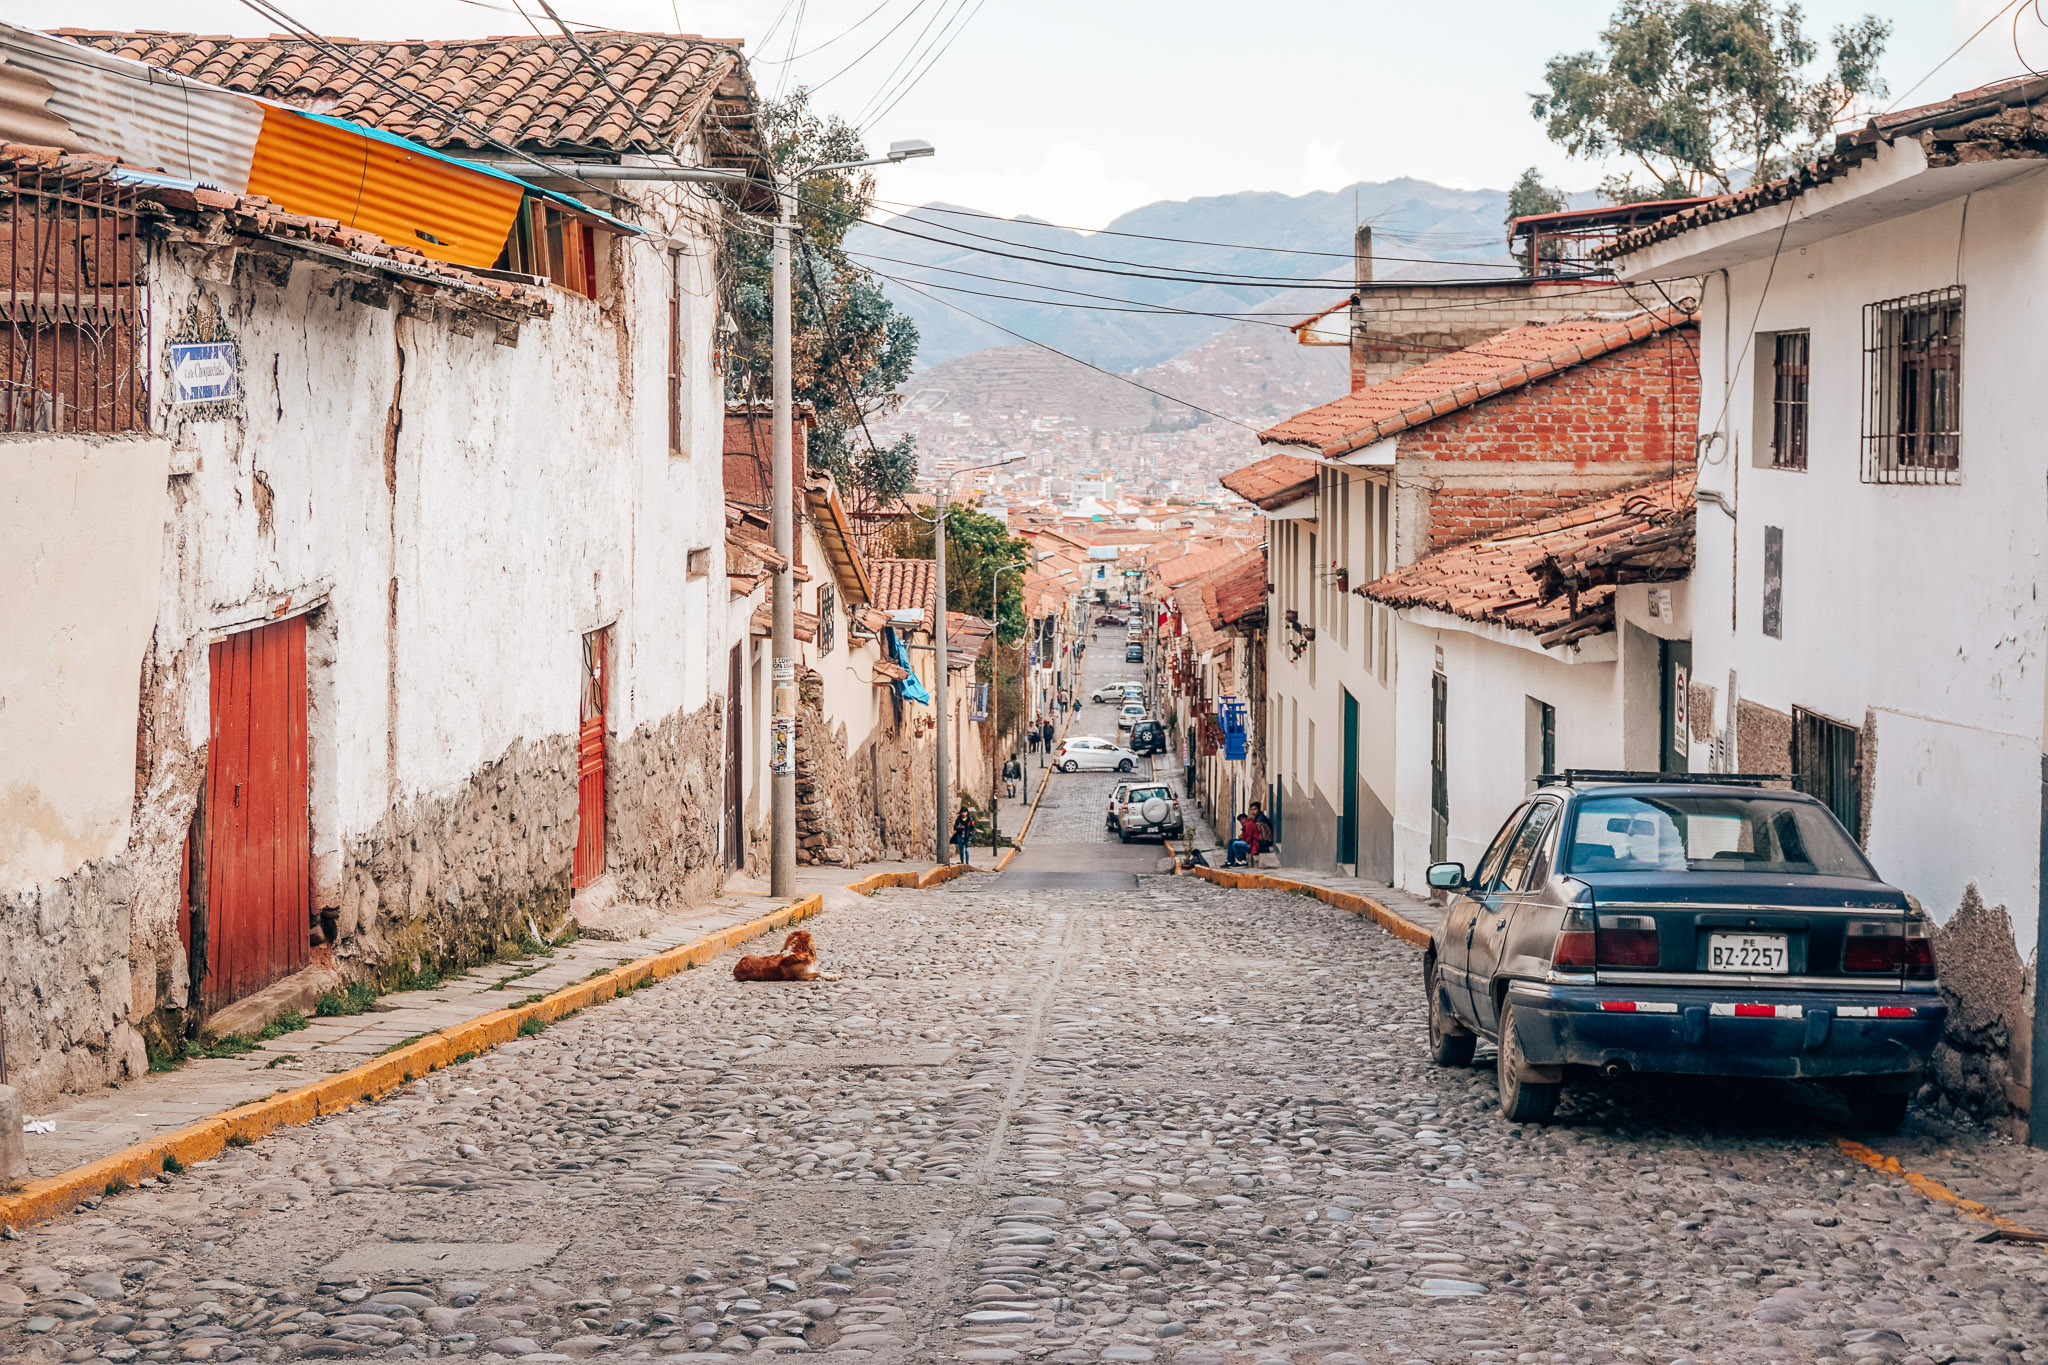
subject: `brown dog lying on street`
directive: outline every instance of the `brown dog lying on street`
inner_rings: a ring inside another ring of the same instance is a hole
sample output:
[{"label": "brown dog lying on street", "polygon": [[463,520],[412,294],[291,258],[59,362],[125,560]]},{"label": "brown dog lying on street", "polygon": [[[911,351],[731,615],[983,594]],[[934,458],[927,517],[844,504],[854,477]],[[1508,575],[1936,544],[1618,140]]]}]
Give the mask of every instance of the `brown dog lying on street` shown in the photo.
[{"label": "brown dog lying on street", "polygon": [[812,937],[807,931],[792,931],[785,937],[780,954],[775,956],[750,955],[742,957],[735,965],[733,974],[735,981],[788,981],[837,980],[837,976],[821,976]]}]

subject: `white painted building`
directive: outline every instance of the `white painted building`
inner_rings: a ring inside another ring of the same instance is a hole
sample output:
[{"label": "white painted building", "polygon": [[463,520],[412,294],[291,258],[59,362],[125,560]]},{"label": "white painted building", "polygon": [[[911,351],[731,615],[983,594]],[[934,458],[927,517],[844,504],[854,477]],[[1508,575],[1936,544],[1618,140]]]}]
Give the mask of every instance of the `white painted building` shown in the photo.
[{"label": "white painted building", "polygon": [[[2027,1075],[2008,1070],[2003,1041],[2032,1031],[2020,964],[2036,956],[2041,899],[2044,687],[2048,687],[2042,548],[2048,501],[2039,452],[2045,398],[2037,363],[2037,321],[2048,300],[2048,188],[2039,159],[2044,81],[2028,78],[1881,117],[1793,178],[1724,199],[1628,239],[1617,265],[1631,279],[1703,274],[1700,521],[1693,591],[1696,760],[1704,768],[1794,772],[1860,836],[1876,868],[1950,926],[1937,945],[1946,977],[1979,989],[1956,1022],[1977,1035],[1937,1066],[1947,1089],[1993,1111],[2027,1101]],[[1952,919],[1974,889],[1993,913]]]},{"label": "white painted building", "polygon": [[[441,198],[352,184],[368,210],[512,225],[509,238],[468,248],[511,269],[494,276],[265,199],[48,152],[14,152],[5,187],[17,226],[46,206],[35,185],[105,198],[113,215],[79,247],[94,264],[38,286],[80,293],[114,341],[85,385],[39,374],[35,401],[9,404],[0,445],[9,599],[40,583],[64,586],[0,628],[0,793],[29,819],[0,834],[0,987],[7,1075],[31,1103],[133,1073],[209,1013],[311,965],[366,978],[427,963],[477,961],[510,939],[560,923],[579,891],[658,907],[708,894],[721,878],[722,762],[730,619],[723,561],[715,219],[697,197],[656,185],[604,198],[605,212],[393,149]],[[752,94],[733,50],[679,38],[699,98],[679,102],[671,136],[689,157],[730,149],[698,122],[712,105],[744,114]],[[15,324],[10,346],[78,347],[67,328]],[[146,254],[118,215],[149,202]],[[51,693],[52,668],[93,673],[67,696]],[[259,65],[277,44],[237,44],[235,59]],[[540,111],[530,138],[545,151],[557,133]],[[305,135],[366,141],[338,124]]]}]

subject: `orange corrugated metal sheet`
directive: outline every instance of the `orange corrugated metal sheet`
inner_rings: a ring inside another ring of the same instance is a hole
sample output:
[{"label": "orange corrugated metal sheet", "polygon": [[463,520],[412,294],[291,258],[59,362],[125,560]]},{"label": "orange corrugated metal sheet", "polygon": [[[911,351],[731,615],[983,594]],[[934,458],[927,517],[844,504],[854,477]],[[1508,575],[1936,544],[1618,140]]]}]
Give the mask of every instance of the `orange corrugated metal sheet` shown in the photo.
[{"label": "orange corrugated metal sheet", "polygon": [[249,193],[265,196],[295,213],[330,218],[454,265],[488,267],[499,257],[521,202],[522,190],[518,185],[275,107],[266,107],[249,178]]}]

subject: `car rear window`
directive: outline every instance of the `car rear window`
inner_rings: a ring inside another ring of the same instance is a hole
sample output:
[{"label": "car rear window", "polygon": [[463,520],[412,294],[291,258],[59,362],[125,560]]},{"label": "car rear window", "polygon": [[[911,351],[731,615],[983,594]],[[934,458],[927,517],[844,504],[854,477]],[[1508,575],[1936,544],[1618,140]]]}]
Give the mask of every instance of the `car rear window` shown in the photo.
[{"label": "car rear window", "polygon": [[1833,817],[1818,804],[1767,795],[1637,795],[1598,796],[1578,803],[1565,871],[1579,873],[1614,871],[1707,871],[1876,878],[1873,870]]},{"label": "car rear window", "polygon": [[1138,804],[1156,797],[1162,799],[1172,799],[1169,790],[1162,786],[1132,788],[1125,798],[1128,803]]}]

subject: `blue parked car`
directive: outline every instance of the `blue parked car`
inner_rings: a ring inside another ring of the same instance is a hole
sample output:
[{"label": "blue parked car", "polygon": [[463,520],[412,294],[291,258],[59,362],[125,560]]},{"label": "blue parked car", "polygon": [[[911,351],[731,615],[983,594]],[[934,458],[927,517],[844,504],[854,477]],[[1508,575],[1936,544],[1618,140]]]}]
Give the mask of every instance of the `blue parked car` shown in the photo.
[{"label": "blue parked car", "polygon": [[1469,1065],[1479,1038],[1497,1041],[1501,1109],[1513,1121],[1547,1122],[1573,1069],[1822,1080],[1841,1087],[1860,1126],[1895,1129],[1941,1034],[1948,1011],[1938,991],[1929,925],[1903,892],[1883,882],[1827,806],[1806,794],[1763,786],[1769,778],[1572,771],[1550,778],[1507,820],[1474,871],[1452,861],[1429,867],[1428,882],[1451,896],[1424,960],[1431,1054],[1443,1066]]}]

